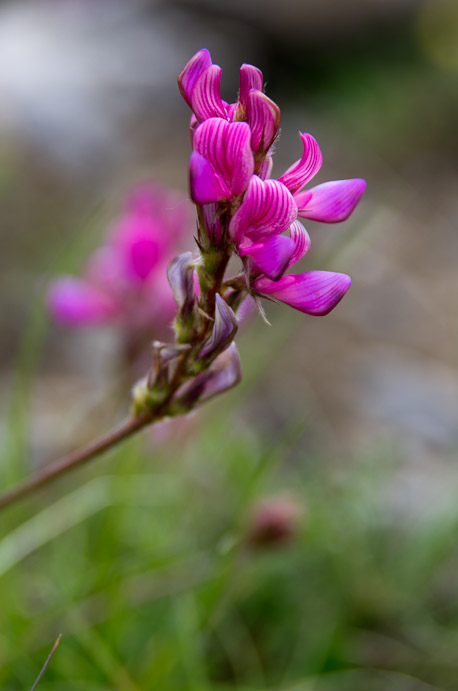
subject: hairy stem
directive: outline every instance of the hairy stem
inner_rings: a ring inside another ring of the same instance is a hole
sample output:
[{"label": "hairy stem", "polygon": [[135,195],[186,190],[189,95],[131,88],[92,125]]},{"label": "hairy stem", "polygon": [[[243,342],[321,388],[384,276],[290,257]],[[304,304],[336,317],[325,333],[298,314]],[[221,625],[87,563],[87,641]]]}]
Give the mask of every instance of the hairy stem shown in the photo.
[{"label": "hairy stem", "polygon": [[153,422],[155,418],[150,415],[143,415],[129,418],[116,429],[84,448],[61,458],[50,464],[14,489],[0,496],[0,511],[33,493],[36,490],[48,484],[56,478],[74,469],[95,458],[124,440],[130,437],[147,425]]}]

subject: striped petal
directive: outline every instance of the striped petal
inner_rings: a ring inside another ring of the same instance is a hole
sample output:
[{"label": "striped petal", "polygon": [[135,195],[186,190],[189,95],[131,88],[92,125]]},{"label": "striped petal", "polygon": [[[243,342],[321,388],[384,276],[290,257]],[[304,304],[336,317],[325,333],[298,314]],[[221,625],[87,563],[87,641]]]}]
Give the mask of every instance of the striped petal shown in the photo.
[{"label": "striped petal", "polygon": [[351,284],[351,278],[344,274],[322,271],[310,271],[301,274],[285,276],[276,282],[265,279],[258,279],[254,285],[255,290],[261,294],[270,296],[304,313],[316,316],[323,316],[329,313],[340,301],[348,290]]},{"label": "striped petal", "polygon": [[118,314],[118,305],[111,297],[94,287],[89,282],[68,276],[58,279],[51,286],[48,296],[48,303],[54,318],[64,324],[71,326],[80,326],[102,324],[111,322]]},{"label": "striped petal", "polygon": [[296,220],[291,225],[289,230],[291,239],[294,245],[294,249],[289,262],[288,267],[289,267],[298,262],[308,251],[311,245],[310,236],[302,224]]},{"label": "striped petal", "polygon": [[287,229],[296,218],[297,214],[296,204],[292,196],[283,184],[275,180],[261,180],[258,176],[253,175],[242,203],[231,220],[229,228],[230,234],[235,243],[240,243],[245,236],[254,241],[260,240],[265,235],[281,233]]},{"label": "striped petal", "polygon": [[240,71],[240,83],[239,102],[246,112],[248,105],[248,96],[251,89],[254,89],[258,91],[262,91],[263,83],[263,74],[258,68],[249,64],[242,64]]},{"label": "striped petal", "polygon": [[184,99],[191,108],[192,106],[192,96],[196,83],[204,72],[211,67],[212,63],[211,57],[209,51],[206,49],[202,49],[195,54],[187,64],[178,77],[178,83],[179,89]]},{"label": "striped petal", "polygon": [[291,238],[283,235],[273,235],[259,242],[244,246],[239,246],[239,256],[247,256],[251,259],[267,278],[276,281],[281,277],[286,269],[291,263],[291,259],[295,249],[295,243]]},{"label": "striped petal", "polygon": [[239,196],[247,187],[254,170],[254,159],[251,147],[251,133],[249,125],[244,122],[238,122],[230,123],[220,118],[209,118],[200,125],[195,132],[193,142],[195,152],[203,156],[210,162],[214,169],[223,179],[233,196]]},{"label": "striped petal", "polygon": [[220,67],[216,65],[212,65],[200,76],[193,90],[191,102],[193,110],[197,118],[201,122],[209,118],[216,117],[227,118],[227,113],[225,105],[221,98],[220,91],[220,84],[222,71]]},{"label": "striped petal", "polygon": [[303,143],[304,150],[301,159],[292,165],[279,179],[292,193],[299,191],[302,187],[314,177],[320,169],[323,161],[322,154],[317,142],[314,137],[309,134],[299,133]]},{"label": "striped petal", "polygon": [[231,192],[220,175],[218,175],[209,161],[203,156],[193,151],[190,158],[189,173],[190,195],[194,203],[199,204],[204,204],[220,201],[231,198]]},{"label": "striped petal", "polygon": [[253,151],[267,151],[273,143],[279,127],[280,121],[280,110],[276,104],[263,93],[261,91],[251,90],[248,96],[248,100],[247,119],[252,131],[252,137],[251,142]]},{"label": "striped petal", "polygon": [[346,220],[354,210],[359,202],[366,188],[366,182],[360,178],[327,182],[305,191],[297,194],[295,198],[298,208],[298,214],[302,217],[328,223],[336,223]]}]

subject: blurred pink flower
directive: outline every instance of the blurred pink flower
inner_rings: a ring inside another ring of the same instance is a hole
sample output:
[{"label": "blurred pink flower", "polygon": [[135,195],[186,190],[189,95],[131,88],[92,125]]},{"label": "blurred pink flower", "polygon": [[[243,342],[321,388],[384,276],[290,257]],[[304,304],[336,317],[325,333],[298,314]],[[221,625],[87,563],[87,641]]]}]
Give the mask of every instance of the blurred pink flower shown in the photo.
[{"label": "blurred pink flower", "polygon": [[157,324],[163,326],[174,318],[175,305],[172,292],[167,279],[167,266],[170,261],[192,235],[191,208],[186,198],[157,184],[144,184],[137,187],[130,193],[120,216],[109,231],[105,244],[93,253],[87,262],[83,272],[83,277],[63,276],[55,280],[50,287],[48,298],[50,310],[55,319],[66,325],[74,327],[111,324],[126,326],[135,333],[148,333],[154,336]]}]

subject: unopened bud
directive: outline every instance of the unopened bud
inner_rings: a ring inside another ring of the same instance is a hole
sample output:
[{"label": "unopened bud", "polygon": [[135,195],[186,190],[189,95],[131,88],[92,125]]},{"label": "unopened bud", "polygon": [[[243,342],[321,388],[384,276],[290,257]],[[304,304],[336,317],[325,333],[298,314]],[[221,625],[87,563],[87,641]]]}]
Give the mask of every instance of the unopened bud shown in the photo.
[{"label": "unopened bud", "polygon": [[192,330],[192,318],[195,299],[194,290],[194,264],[191,252],[186,252],[175,258],[169,265],[167,275],[178,309],[175,321],[175,325],[178,341],[182,343],[188,341]]},{"label": "unopened bud", "polygon": [[216,294],[215,301],[215,314],[213,327],[211,335],[203,346],[198,355],[199,359],[211,357],[215,357],[225,350],[232,341],[237,331],[238,327],[237,319],[233,311],[219,294]]},{"label": "unopened bud", "polygon": [[195,376],[178,390],[174,398],[174,402],[175,406],[179,412],[185,412],[193,409],[196,405],[204,402],[236,386],[241,381],[241,368],[239,355],[235,343],[231,343],[231,345],[214,360],[209,369]]},{"label": "unopened bud", "polygon": [[251,516],[248,528],[247,542],[252,546],[259,547],[281,546],[291,541],[297,532],[300,519],[303,513],[303,509],[298,500],[290,496],[268,497],[261,501],[254,509]]}]

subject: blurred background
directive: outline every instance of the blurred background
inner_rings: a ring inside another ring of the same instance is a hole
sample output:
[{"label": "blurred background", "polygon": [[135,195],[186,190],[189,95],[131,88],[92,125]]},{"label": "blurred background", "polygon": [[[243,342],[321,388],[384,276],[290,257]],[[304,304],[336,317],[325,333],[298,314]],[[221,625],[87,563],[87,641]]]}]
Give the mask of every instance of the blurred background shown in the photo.
[{"label": "blurred background", "polygon": [[1,484],[10,486],[44,462],[108,429],[126,410],[130,381],[120,381],[120,334],[115,328],[68,329],[49,320],[45,298],[51,278],[65,272],[77,274],[119,213],[127,191],[139,181],[157,180],[186,195],[189,110],[177,91],[176,76],[196,50],[206,46],[223,70],[223,98],[235,101],[240,63],[249,61],[263,69],[268,95],[282,107],[282,133],[274,156],[276,177],[300,156],[299,130],[313,133],[322,148],[325,162],[316,182],[363,176],[369,185],[363,201],[345,225],[306,224],[313,244],[303,266],[348,272],[354,280],[349,294],[332,314],[322,320],[268,304],[270,327],[254,315],[237,339],[245,378],[240,386],[178,426],[145,435],[0,517],[0,681],[8,691],[30,688],[59,632],[64,637],[40,688],[60,690],[275,689],[279,691],[409,691],[458,688],[458,368],[458,232],[458,4],[453,0],[282,0],[231,0],[117,0],[6,0],[0,3],[0,329]]}]

